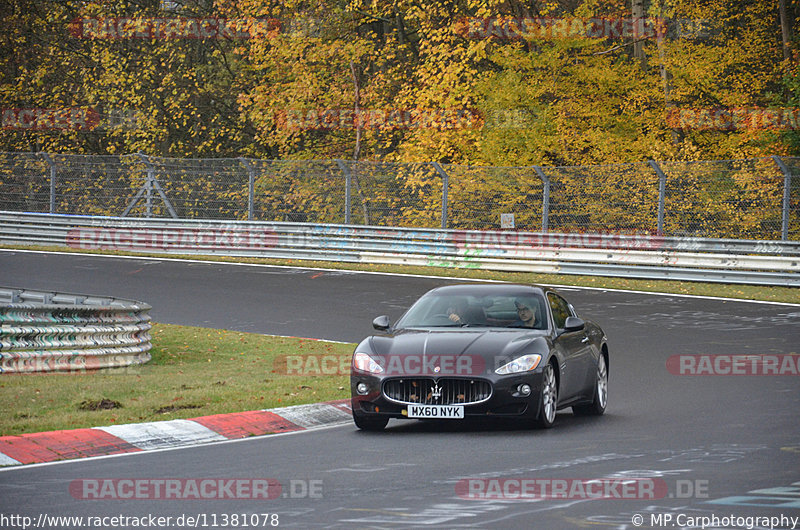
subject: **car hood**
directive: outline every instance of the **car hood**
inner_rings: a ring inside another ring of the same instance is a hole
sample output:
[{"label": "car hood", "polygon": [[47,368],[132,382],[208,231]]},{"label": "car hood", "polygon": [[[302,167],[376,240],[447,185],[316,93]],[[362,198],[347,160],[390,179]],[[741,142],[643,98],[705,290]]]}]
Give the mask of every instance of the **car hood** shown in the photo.
[{"label": "car hood", "polygon": [[[370,342],[373,354],[378,357],[378,361],[386,370],[386,375],[451,375],[472,376],[490,372],[521,354],[531,352],[546,353],[545,331],[472,329],[459,328],[458,330],[400,330],[389,336],[373,336]],[[540,341],[541,345],[533,344]]]}]

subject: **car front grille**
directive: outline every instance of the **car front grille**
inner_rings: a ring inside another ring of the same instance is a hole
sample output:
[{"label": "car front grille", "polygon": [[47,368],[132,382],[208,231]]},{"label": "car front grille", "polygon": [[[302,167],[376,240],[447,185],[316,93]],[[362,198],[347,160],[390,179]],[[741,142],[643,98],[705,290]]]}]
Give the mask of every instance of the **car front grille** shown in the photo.
[{"label": "car front grille", "polygon": [[446,405],[464,405],[480,403],[489,399],[492,392],[492,386],[488,381],[476,379],[438,378],[398,378],[385,381],[383,388],[384,395],[391,401],[406,404]]}]

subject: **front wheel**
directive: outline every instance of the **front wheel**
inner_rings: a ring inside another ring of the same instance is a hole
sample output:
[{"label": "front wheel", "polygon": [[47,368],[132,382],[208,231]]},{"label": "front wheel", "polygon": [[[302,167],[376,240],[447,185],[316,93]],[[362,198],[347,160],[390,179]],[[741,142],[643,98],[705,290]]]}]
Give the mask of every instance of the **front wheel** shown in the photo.
[{"label": "front wheel", "polygon": [[608,383],[608,371],[605,357],[601,354],[598,359],[594,396],[592,403],[585,405],[573,406],[573,413],[579,415],[593,415],[598,416],[604,414],[607,405]]},{"label": "front wheel", "polygon": [[539,415],[535,425],[541,428],[548,428],[552,427],[555,421],[558,399],[558,387],[553,364],[548,364],[544,369],[540,397],[540,406]]},{"label": "front wheel", "polygon": [[362,417],[354,414],[353,419],[355,424],[359,429],[367,431],[380,431],[384,429],[388,423],[389,419],[385,417],[369,418]]}]

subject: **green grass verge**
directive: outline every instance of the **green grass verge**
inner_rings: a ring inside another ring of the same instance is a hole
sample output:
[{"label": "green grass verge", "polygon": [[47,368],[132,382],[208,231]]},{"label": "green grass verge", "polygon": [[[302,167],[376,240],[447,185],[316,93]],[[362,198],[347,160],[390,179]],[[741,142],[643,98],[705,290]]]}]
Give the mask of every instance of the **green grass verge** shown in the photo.
[{"label": "green grass verge", "polygon": [[342,357],[346,366],[355,345],[191,327],[155,324],[152,331],[152,360],[143,366],[76,373],[6,374],[0,376],[0,406],[7,413],[0,415],[0,436],[45,431],[196,417],[222,413],[247,411],[349,398],[349,377],[345,375],[325,375],[329,370],[318,364],[303,362],[299,371],[292,364],[287,372],[301,371],[318,375],[287,375],[284,355],[321,356],[330,360],[326,366],[333,366],[334,357]]}]

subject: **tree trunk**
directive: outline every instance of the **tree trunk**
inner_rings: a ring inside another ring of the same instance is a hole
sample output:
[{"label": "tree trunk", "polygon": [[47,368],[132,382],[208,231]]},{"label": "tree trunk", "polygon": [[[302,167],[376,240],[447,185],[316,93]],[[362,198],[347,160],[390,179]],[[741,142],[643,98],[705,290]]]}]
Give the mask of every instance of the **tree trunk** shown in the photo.
[{"label": "tree trunk", "polygon": [[[657,46],[659,55],[660,71],[662,80],[665,105],[665,110],[667,114],[676,108],[671,100],[671,75],[666,66],[666,52],[664,39],[666,38],[661,27],[657,37]],[[673,145],[680,143],[680,135],[676,129],[672,127],[671,132]]]},{"label": "tree trunk", "polygon": [[792,21],[789,20],[789,16],[786,5],[786,0],[779,0],[779,8],[780,22],[782,34],[782,42],[784,59],[792,59],[791,46],[791,33]]},{"label": "tree trunk", "polygon": [[647,70],[647,61],[644,49],[645,15],[644,4],[644,0],[632,0],[632,5],[633,39],[634,39],[633,50],[633,56],[640,61],[640,66],[642,70]]},{"label": "tree trunk", "polygon": [[[354,86],[354,114],[356,122],[356,141],[354,151],[353,160],[357,162],[360,155],[360,146],[363,123],[360,116],[360,88],[358,76],[354,62],[351,59],[350,64],[351,75],[352,75]],[[365,226],[370,224],[369,210],[368,205],[359,182],[357,164],[354,164],[352,170],[352,178],[361,202]]]}]

